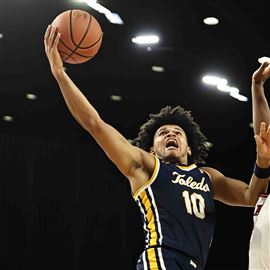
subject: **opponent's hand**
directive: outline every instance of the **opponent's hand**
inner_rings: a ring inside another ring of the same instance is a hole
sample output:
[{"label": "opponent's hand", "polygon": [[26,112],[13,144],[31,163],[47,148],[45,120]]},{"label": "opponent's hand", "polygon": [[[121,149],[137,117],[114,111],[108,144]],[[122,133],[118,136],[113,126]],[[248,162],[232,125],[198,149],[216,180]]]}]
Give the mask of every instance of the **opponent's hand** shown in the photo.
[{"label": "opponent's hand", "polygon": [[57,73],[57,71],[62,71],[63,69],[63,62],[61,58],[57,47],[60,39],[60,34],[57,30],[55,26],[49,25],[47,28],[47,29],[44,36],[44,41],[45,51],[50,64],[51,70],[53,74]]},{"label": "opponent's hand", "polygon": [[[257,154],[257,159],[259,159],[265,163],[267,167],[269,167],[270,161],[270,124],[267,128],[265,122],[262,122],[260,126],[260,131],[259,135],[255,135],[256,146]],[[258,166],[260,165],[259,163]]]},{"label": "opponent's hand", "polygon": [[254,72],[252,76],[252,80],[255,84],[259,84],[262,83],[262,84],[269,78],[270,74],[270,63],[268,62],[263,62],[260,67]]}]

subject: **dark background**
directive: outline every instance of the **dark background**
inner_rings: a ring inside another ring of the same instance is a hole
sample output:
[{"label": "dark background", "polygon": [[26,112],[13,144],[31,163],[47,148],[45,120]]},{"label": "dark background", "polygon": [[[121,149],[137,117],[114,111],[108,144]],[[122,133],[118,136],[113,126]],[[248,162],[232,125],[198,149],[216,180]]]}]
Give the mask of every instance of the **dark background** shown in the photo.
[{"label": "dark background", "polygon": [[[219,0],[206,1],[184,0],[105,0],[98,2],[123,17],[124,25],[110,24],[105,17],[83,3],[72,1],[56,1],[34,0],[30,1],[0,0],[0,33],[4,34],[0,42],[0,232],[0,269],[82,269],[99,270],[103,269],[134,270],[137,259],[143,248],[143,234],[139,211],[132,198],[128,182],[107,158],[87,132],[75,121],[67,109],[56,82],[51,74],[43,46],[43,36],[47,26],[59,13],[69,9],[84,9],[93,14],[100,23],[104,34],[103,43],[97,55],[88,62],[78,65],[65,64],[68,74],[97,109],[104,120],[111,124],[129,139],[135,138],[138,130],[150,113],[158,112],[165,105],[180,105],[193,112],[194,119],[213,145],[206,164],[218,169],[226,175],[240,179],[248,183],[255,159],[255,144],[253,138],[250,89],[252,73],[259,67],[258,58],[269,54],[269,1],[259,0],[251,3]],[[217,224],[206,270],[245,270],[248,265],[248,248],[252,225],[253,208],[232,207],[216,202],[217,214]],[[207,73],[220,74],[229,80],[230,84],[239,88],[241,94],[249,98],[248,102],[241,102],[202,83],[200,78]],[[135,46],[130,39],[141,32],[150,30],[160,35],[160,43],[153,46],[150,52],[143,46]],[[221,22],[216,26],[205,26],[202,21],[206,16],[216,16]],[[151,69],[152,64],[165,66],[165,73],[154,73]],[[111,101],[110,95],[122,95],[122,102]],[[2,115],[12,115],[15,121],[7,122],[2,120]],[[25,99],[26,93],[37,94],[37,100]]]}]

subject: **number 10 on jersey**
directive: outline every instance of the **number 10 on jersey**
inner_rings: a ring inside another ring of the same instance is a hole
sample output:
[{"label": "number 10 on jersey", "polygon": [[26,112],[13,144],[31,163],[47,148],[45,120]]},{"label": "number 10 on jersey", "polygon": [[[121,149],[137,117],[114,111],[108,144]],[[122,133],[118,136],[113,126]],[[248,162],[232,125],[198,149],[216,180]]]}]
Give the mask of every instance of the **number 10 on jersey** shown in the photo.
[{"label": "number 10 on jersey", "polygon": [[195,193],[190,194],[187,190],[186,190],[182,192],[182,195],[184,199],[187,212],[192,215],[194,214],[197,218],[204,219],[205,217],[205,202],[203,197],[201,194]]}]

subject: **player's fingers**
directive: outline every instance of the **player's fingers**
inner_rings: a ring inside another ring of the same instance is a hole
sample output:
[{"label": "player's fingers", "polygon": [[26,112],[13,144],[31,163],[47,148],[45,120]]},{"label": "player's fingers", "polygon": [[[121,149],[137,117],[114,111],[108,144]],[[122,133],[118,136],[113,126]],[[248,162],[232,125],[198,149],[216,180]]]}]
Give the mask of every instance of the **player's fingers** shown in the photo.
[{"label": "player's fingers", "polygon": [[51,27],[51,25],[48,25],[45,32],[44,36],[44,40],[46,40],[50,33]]},{"label": "player's fingers", "polygon": [[260,136],[265,136],[266,132],[266,126],[265,122],[261,122],[260,129]]},{"label": "player's fingers", "polygon": [[254,137],[256,142],[257,148],[261,148],[260,147],[263,143],[262,139],[259,135],[255,135]]},{"label": "player's fingers", "polygon": [[54,41],[52,49],[54,49],[52,50],[56,49],[59,43],[60,37],[61,37],[60,33],[57,33]]},{"label": "player's fingers", "polygon": [[47,43],[45,39],[44,38],[44,44],[45,50],[47,53]]},{"label": "player's fingers", "polygon": [[269,124],[266,130],[266,136],[270,137],[270,126]]},{"label": "player's fingers", "polygon": [[45,33],[44,37],[44,41],[46,44],[47,46],[48,44],[48,40],[52,30],[52,25],[48,25],[48,26]]},{"label": "player's fingers", "polygon": [[56,29],[53,25],[51,28],[51,30],[48,37],[48,41],[50,46],[52,46],[55,36]]},{"label": "player's fingers", "polygon": [[267,68],[269,64],[269,62],[266,62],[266,61],[262,63],[258,70],[261,72],[264,70],[265,70],[266,66]]},{"label": "player's fingers", "polygon": [[44,38],[44,42],[45,52],[48,53],[49,49],[49,45],[48,38],[51,32],[51,31],[52,26],[50,25],[48,25],[48,26],[45,33]]}]

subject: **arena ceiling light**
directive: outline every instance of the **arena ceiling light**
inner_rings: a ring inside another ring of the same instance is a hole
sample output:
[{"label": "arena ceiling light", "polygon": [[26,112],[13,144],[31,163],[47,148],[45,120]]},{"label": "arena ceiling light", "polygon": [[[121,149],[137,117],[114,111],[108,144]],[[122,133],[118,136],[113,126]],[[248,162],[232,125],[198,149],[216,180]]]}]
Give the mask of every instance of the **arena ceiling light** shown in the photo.
[{"label": "arena ceiling light", "polygon": [[216,85],[225,85],[227,84],[227,80],[225,79],[220,78],[216,76],[206,75],[208,76],[204,76],[202,79],[202,80],[205,84]]},{"label": "arena ceiling light", "polygon": [[8,115],[5,115],[1,118],[5,121],[8,122],[12,122],[14,120],[12,116]]},{"label": "arena ceiling light", "polygon": [[213,76],[207,75],[202,78],[202,81],[206,84],[216,86],[217,90],[228,93],[230,96],[240,101],[247,102],[248,100],[248,98],[240,94],[239,93],[239,89],[235,87],[230,86],[226,83],[228,83],[226,79],[217,77],[218,76]]},{"label": "arena ceiling light", "polygon": [[110,95],[110,99],[113,101],[121,101],[122,99],[122,97],[118,95],[112,95],[114,94]]},{"label": "arena ceiling light", "polygon": [[270,63],[270,58],[265,56],[261,57],[258,59],[258,62],[262,64],[262,63],[266,62]]},{"label": "arena ceiling light", "polygon": [[157,72],[164,72],[165,68],[164,70],[164,67],[160,66],[153,66],[151,67],[152,71]]},{"label": "arena ceiling light", "polygon": [[217,18],[213,17],[208,17],[203,20],[204,24],[208,25],[212,25],[210,26],[215,25],[216,25],[220,22],[219,21]]},{"label": "arena ceiling light", "polygon": [[32,100],[36,100],[37,98],[37,96],[36,95],[31,93],[27,93],[26,96],[27,99]]},{"label": "arena ceiling light", "polygon": [[111,11],[100,4],[95,0],[89,0],[84,2],[89,6],[100,13],[105,15],[105,16],[111,23],[116,24],[120,24],[120,25],[124,24],[124,23],[120,16],[116,13],[111,12]]},{"label": "arena ceiling light", "polygon": [[139,35],[141,36],[134,37],[132,38],[132,42],[138,44],[154,44],[159,42],[159,37],[155,35]]}]

